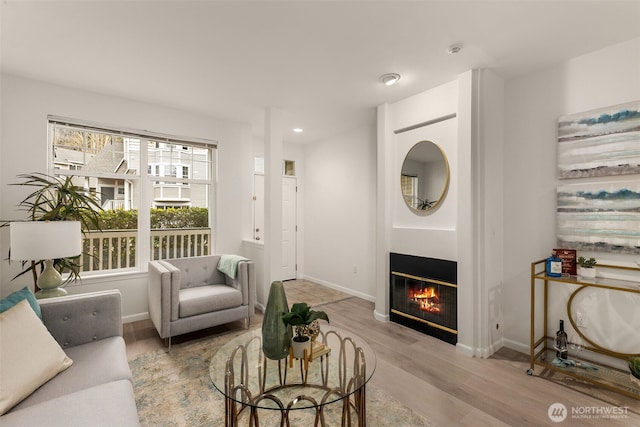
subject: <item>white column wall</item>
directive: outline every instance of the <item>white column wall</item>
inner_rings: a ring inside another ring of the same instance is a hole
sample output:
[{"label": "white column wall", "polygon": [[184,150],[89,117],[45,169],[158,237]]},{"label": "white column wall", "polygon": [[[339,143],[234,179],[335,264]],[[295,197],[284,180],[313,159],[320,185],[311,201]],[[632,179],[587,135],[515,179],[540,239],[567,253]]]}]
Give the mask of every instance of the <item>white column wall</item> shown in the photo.
[{"label": "white column wall", "polygon": [[[378,289],[375,313],[376,319],[385,320],[389,312],[388,291],[389,287],[388,254],[394,252],[451,260],[458,262],[458,348],[465,353],[474,356],[487,357],[501,345],[501,313],[499,307],[500,288],[502,283],[500,254],[502,241],[499,229],[502,216],[502,145],[503,81],[488,70],[472,70],[458,76],[456,80],[393,104],[379,106],[379,142],[378,153],[384,153],[384,159],[378,159],[378,197],[378,229],[379,237],[377,283]],[[402,162],[411,145],[411,137],[417,140],[429,139],[440,145],[449,160],[450,170],[450,188],[440,208],[427,215],[417,215],[409,211],[401,197],[398,182]],[[404,133],[394,135],[393,131],[453,114],[457,117]],[[492,333],[491,328],[497,324],[499,333]]]}]

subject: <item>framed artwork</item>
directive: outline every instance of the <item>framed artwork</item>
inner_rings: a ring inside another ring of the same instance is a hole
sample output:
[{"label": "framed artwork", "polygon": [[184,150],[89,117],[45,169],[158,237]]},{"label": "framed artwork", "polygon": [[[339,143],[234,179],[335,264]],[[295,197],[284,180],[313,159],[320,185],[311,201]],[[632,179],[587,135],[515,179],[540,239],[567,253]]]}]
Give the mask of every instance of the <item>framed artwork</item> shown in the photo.
[{"label": "framed artwork", "polygon": [[633,174],[640,174],[640,100],[629,103],[571,115],[561,116],[558,120],[558,179],[594,177]]},{"label": "framed artwork", "polygon": [[640,180],[597,183],[574,184],[557,187],[557,235],[558,247],[572,249],[591,251],[631,254],[640,254]]}]

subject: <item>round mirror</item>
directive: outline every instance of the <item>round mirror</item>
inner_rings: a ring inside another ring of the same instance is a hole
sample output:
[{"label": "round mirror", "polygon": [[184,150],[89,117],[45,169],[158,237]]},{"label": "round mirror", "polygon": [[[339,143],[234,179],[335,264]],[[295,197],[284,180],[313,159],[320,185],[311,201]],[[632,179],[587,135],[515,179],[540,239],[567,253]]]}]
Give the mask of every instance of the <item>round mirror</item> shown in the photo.
[{"label": "round mirror", "polygon": [[401,191],[407,206],[417,213],[423,213],[434,209],[443,201],[447,191],[449,182],[449,167],[447,159],[444,153],[438,145],[430,141],[420,141],[413,146],[404,159],[401,171]]}]

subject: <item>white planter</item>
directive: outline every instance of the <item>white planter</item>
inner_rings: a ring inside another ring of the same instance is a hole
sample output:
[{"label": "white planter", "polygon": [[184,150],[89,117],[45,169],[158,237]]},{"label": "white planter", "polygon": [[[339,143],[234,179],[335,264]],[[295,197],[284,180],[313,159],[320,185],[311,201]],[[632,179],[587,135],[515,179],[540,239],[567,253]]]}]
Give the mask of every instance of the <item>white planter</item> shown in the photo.
[{"label": "white planter", "polygon": [[[302,337],[294,336],[291,342],[291,346],[293,350],[293,358],[303,358],[305,349],[308,358],[311,353],[311,339],[307,336],[300,336]],[[302,339],[304,341],[298,341],[298,339]]]},{"label": "white planter", "polygon": [[589,279],[594,279],[596,276],[596,268],[587,268],[578,266],[578,270],[577,273],[579,277],[581,277]]}]

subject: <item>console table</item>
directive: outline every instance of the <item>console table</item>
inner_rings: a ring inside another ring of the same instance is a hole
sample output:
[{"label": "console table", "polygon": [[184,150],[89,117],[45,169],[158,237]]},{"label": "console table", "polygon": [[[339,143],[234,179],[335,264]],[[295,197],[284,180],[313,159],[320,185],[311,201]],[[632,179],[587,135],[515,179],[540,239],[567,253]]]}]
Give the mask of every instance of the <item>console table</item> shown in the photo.
[{"label": "console table", "polygon": [[354,333],[324,324],[317,340],[329,348],[306,363],[302,360],[269,360],[262,353],[262,335],[260,330],[253,330],[236,337],[217,351],[210,363],[210,378],[215,388],[225,396],[225,426],[253,425],[290,425],[311,426],[340,425],[344,427],[357,426],[366,427],[366,385],[372,376],[376,365],[375,353],[365,341]]},{"label": "console table", "polygon": [[[640,400],[640,387],[631,381],[628,370],[620,370],[603,363],[570,354],[572,360],[576,361],[576,366],[559,367],[550,363],[555,357],[555,351],[553,347],[554,338],[549,332],[550,328],[547,321],[549,286],[566,286],[574,289],[567,303],[567,316],[571,325],[578,335],[588,344],[581,347],[595,354],[604,355],[626,361],[629,356],[635,356],[640,355],[620,352],[614,349],[606,348],[592,340],[582,332],[576,321],[577,316],[572,310],[572,302],[577,294],[588,289],[603,290],[640,294],[640,281],[622,280],[605,278],[587,279],[576,276],[556,277],[551,277],[546,274],[545,260],[539,260],[531,263],[531,303],[530,338],[530,366],[527,371],[527,375],[533,375],[536,365],[632,397]],[[542,294],[542,314],[543,332],[541,336],[536,334],[536,287]],[[598,264],[596,268],[617,272],[623,271],[635,273],[640,272],[640,268]],[[582,369],[579,364],[586,362],[595,370]]]}]

